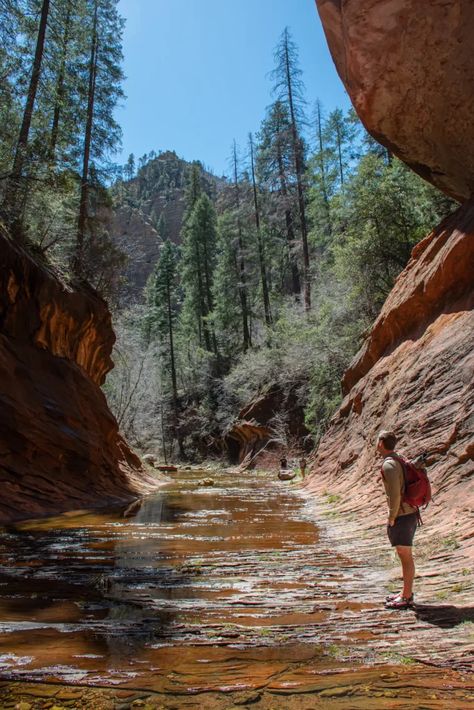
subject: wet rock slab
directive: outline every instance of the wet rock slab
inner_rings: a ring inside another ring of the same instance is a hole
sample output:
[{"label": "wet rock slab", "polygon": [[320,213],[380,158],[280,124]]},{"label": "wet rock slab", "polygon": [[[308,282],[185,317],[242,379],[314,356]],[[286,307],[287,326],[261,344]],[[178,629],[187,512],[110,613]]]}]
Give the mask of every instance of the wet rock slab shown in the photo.
[{"label": "wet rock slab", "polygon": [[[146,500],[133,517],[125,518],[116,513],[66,516],[14,526],[0,534],[0,679],[0,697],[6,708],[25,701],[36,707],[131,707],[206,707],[367,707],[368,698],[380,703],[372,707],[405,707],[383,702],[410,702],[413,697],[431,703],[471,703],[472,630],[449,610],[441,611],[445,626],[430,621],[429,603],[422,614],[385,612],[381,603],[390,574],[372,539],[358,538],[338,519],[328,519],[293,485],[279,483],[272,475],[249,474],[237,481],[231,473],[215,472],[213,488],[200,487],[203,471],[186,471]],[[420,664],[429,646],[432,666]],[[371,565],[366,562],[366,550],[371,549]]]}]

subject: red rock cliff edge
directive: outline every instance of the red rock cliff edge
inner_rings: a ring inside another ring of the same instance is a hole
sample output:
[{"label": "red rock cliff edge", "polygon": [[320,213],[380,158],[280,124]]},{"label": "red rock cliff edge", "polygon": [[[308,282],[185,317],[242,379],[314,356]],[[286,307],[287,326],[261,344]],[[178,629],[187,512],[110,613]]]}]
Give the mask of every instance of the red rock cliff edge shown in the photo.
[{"label": "red rock cliff edge", "polygon": [[330,50],[340,76],[362,121],[373,136],[409,165],[413,170],[448,194],[462,201],[474,194],[474,116],[471,98],[474,94],[474,63],[472,59],[472,39],[474,31],[474,3],[470,0],[345,0],[316,0]]},{"label": "red rock cliff edge", "polygon": [[308,486],[311,490],[339,495],[339,508],[356,514],[361,527],[379,525],[385,521],[386,510],[380,477],[380,463],[375,452],[377,433],[382,428],[393,428],[400,436],[399,451],[414,455],[424,450],[432,452],[430,470],[436,501],[426,511],[430,535],[452,536],[474,562],[474,278],[474,201],[469,201],[415,247],[410,262],[398,278],[364,345],[346,373],[343,384],[346,394],[317,450]]},{"label": "red rock cliff edge", "polygon": [[100,387],[112,365],[110,355],[114,340],[109,311],[104,302],[92,291],[74,290],[62,283],[54,274],[38,264],[19,247],[0,234],[0,462],[0,523],[72,509],[127,503],[155,484],[144,472],[138,459],[119,435],[116,421],[109,411]]}]

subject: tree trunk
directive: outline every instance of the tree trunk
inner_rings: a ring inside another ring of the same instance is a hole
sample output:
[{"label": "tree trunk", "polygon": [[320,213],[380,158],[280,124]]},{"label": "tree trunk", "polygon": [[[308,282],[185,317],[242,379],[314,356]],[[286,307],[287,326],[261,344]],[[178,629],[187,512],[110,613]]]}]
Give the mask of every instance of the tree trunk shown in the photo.
[{"label": "tree trunk", "polygon": [[[204,272],[206,292],[207,309],[205,314],[207,315],[213,311],[213,302],[211,284],[211,276],[209,270],[210,256],[208,250],[207,240],[205,236],[203,241],[204,247]],[[217,342],[214,329],[213,327],[210,336],[212,339],[212,350],[216,356],[217,354]],[[212,351],[209,346],[209,351]]]},{"label": "tree trunk", "polygon": [[178,396],[177,393],[177,382],[175,364],[174,345],[171,300],[171,292],[169,280],[167,279],[166,287],[167,299],[168,323],[168,328],[170,352],[170,359],[171,373],[172,385],[173,403],[176,409]]},{"label": "tree trunk", "polygon": [[62,106],[64,99],[64,86],[66,70],[66,63],[70,33],[71,15],[71,0],[68,0],[61,51],[61,59],[56,88],[56,94],[54,111],[51,131],[50,148],[50,159],[53,164],[55,160],[55,155],[58,138],[60,118]]},{"label": "tree trunk", "polygon": [[246,276],[242,232],[242,227],[240,217],[240,194],[238,182],[237,156],[236,144],[234,140],[233,149],[234,177],[234,185],[235,203],[237,215],[238,246],[239,252],[239,294],[241,305],[243,336],[243,341],[244,351],[247,351],[251,344],[251,337],[248,322],[248,306],[247,295]]},{"label": "tree trunk", "polygon": [[97,30],[98,0],[95,0],[89,71],[88,102],[84,144],[83,163],[79,209],[77,237],[75,261],[74,268],[76,275],[80,276],[84,276],[84,247],[85,233],[88,214],[89,178],[90,151],[91,147],[93,123],[96,82],[98,41]]},{"label": "tree trunk", "polygon": [[178,444],[179,453],[185,459],[185,453],[183,445],[182,437],[179,432],[179,420],[178,399],[177,382],[175,360],[173,329],[171,299],[171,285],[168,278],[166,285],[167,299],[168,323],[170,354],[171,377],[172,383],[173,411],[173,427]]},{"label": "tree trunk", "polygon": [[324,158],[324,152],[323,137],[321,115],[321,110],[319,100],[317,101],[317,112],[318,134],[320,162],[321,178],[323,197],[326,213],[327,221],[328,235],[332,236],[332,226],[326,176],[326,168]]},{"label": "tree trunk", "polygon": [[337,143],[338,155],[339,169],[341,185],[342,187],[344,183],[343,165],[342,162],[342,156],[341,135],[339,122],[336,122],[336,133]]},{"label": "tree trunk", "polygon": [[[293,224],[293,217],[290,209],[285,209],[285,220],[287,237],[288,255],[290,265],[292,282],[292,292],[295,296],[299,296],[301,292],[301,284],[298,266],[293,251],[295,242],[295,238]],[[284,171],[282,155],[278,147],[278,162],[279,170],[280,190],[286,202],[288,196],[288,192],[286,182],[286,177]]]},{"label": "tree trunk", "polygon": [[254,209],[257,237],[257,241],[262,289],[265,319],[266,324],[270,325],[272,321],[271,314],[268,286],[266,272],[266,268],[263,242],[260,227],[260,217],[257,191],[255,175],[254,158],[254,150],[252,134],[250,132],[249,139],[251,165],[251,169],[254,204]]},{"label": "tree trunk", "polygon": [[297,184],[298,203],[301,229],[303,253],[304,296],[305,310],[309,312],[311,305],[311,295],[309,273],[309,265],[310,267],[307,233],[307,226],[305,212],[305,203],[302,179],[303,171],[301,157],[301,147],[296,123],[296,119],[294,107],[288,46],[286,41],[285,46],[286,76],[288,97],[290,111],[293,151]]},{"label": "tree trunk", "polygon": [[211,345],[208,326],[205,320],[207,313],[205,303],[202,279],[200,254],[198,242],[195,241],[196,264],[198,281],[198,289],[199,303],[200,317],[199,321],[200,345],[201,343],[201,331],[203,334],[206,349],[211,353]]},{"label": "tree trunk", "polygon": [[28,146],[29,134],[38,86],[44,49],[49,10],[50,0],[43,0],[35,53],[31,74],[29,87],[22,122],[16,147],[13,165],[8,184],[3,208],[8,222],[14,229],[20,228],[18,222],[21,209],[19,202],[19,186],[22,175]]}]

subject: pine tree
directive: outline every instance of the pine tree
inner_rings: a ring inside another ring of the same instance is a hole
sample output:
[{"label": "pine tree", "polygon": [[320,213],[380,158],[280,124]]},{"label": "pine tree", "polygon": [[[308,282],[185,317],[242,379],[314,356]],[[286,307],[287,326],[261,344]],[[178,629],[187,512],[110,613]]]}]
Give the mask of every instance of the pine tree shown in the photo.
[{"label": "pine tree", "polygon": [[264,311],[266,325],[268,326],[272,323],[270,304],[267,274],[267,269],[263,235],[261,224],[260,209],[257,185],[256,179],[254,151],[254,145],[252,133],[249,133],[249,150],[250,164],[254,210],[255,226],[257,243],[258,255]]},{"label": "pine tree", "polygon": [[350,111],[345,117],[341,109],[337,108],[329,114],[327,119],[323,133],[327,148],[329,160],[337,172],[339,185],[343,187],[347,177],[354,154],[354,145],[358,127],[354,122],[352,113]]},{"label": "pine tree", "polygon": [[0,193],[5,192],[5,184],[13,163],[15,143],[18,139],[21,117],[21,106],[19,93],[20,79],[24,56],[19,47],[19,39],[21,35],[21,28],[22,8],[20,0],[0,0],[0,181]]},{"label": "pine tree", "polygon": [[287,248],[287,256],[291,274],[291,285],[290,292],[297,297],[301,294],[301,285],[297,257],[297,245],[293,215],[295,208],[295,202],[291,187],[293,180],[293,169],[291,127],[287,108],[280,100],[271,105],[263,122],[259,134],[259,142],[257,150],[256,163],[257,173],[266,193],[276,199],[270,199],[266,217],[267,221],[271,221],[270,213],[283,211],[285,224],[283,230],[286,236]]},{"label": "pine tree", "polygon": [[305,209],[306,198],[304,184],[304,146],[301,134],[300,128],[304,115],[304,87],[301,77],[302,73],[298,65],[298,55],[297,48],[290,35],[288,28],[285,28],[275,51],[276,69],[272,72],[275,81],[274,90],[279,99],[288,109],[290,121],[292,149],[297,188],[297,193],[303,257],[304,293],[305,310],[310,310],[311,304],[310,263],[308,241],[308,230]]},{"label": "pine tree", "polygon": [[205,193],[199,194],[199,171],[193,170],[187,191],[189,208],[186,214],[182,231],[183,249],[183,268],[182,283],[184,291],[183,320],[197,335],[199,344],[204,347],[210,352],[217,354],[217,342],[209,320],[213,310],[212,284],[215,258],[216,230],[216,217],[215,210],[210,199]]},{"label": "pine tree", "polygon": [[241,215],[241,200],[239,180],[239,164],[237,152],[237,146],[234,139],[232,154],[233,185],[234,207],[234,211],[236,223],[237,241],[238,252],[237,256],[239,272],[238,288],[241,307],[242,323],[243,347],[245,352],[251,345],[251,336],[249,324],[248,287],[247,283],[248,279],[245,262],[245,254],[242,222]]},{"label": "pine tree", "polygon": [[13,163],[6,189],[2,211],[6,221],[17,234],[21,231],[20,217],[24,203],[26,192],[21,186],[23,174],[29,143],[30,130],[39,82],[43,58],[47,25],[50,6],[50,0],[42,0],[41,11],[37,31],[36,45],[34,57],[29,76],[29,85],[20,129],[15,149]]},{"label": "pine tree", "polygon": [[134,178],[135,174],[135,157],[133,153],[130,153],[127,162],[124,167],[124,176],[126,180],[130,181]]},{"label": "pine tree", "polygon": [[316,102],[314,119],[316,139],[316,148],[310,162],[311,186],[310,191],[309,213],[311,217],[312,228],[311,235],[312,243],[324,252],[331,240],[333,231],[331,207],[332,201],[338,185],[338,172],[336,167],[331,164],[331,152],[326,143],[325,122],[321,103],[318,98]]},{"label": "pine tree", "polygon": [[74,262],[74,271],[80,276],[85,275],[85,250],[94,247],[95,236],[89,208],[89,196],[91,185],[91,166],[100,180],[108,154],[116,148],[120,138],[120,129],[112,114],[118,100],[122,95],[121,83],[123,76],[120,64],[122,57],[121,40],[124,22],[117,12],[117,0],[87,0],[89,9],[90,33],[89,57],[87,67],[87,101],[84,119],[81,184],[77,230],[77,238]]},{"label": "pine tree", "polygon": [[238,238],[236,228],[235,216],[231,210],[226,210],[219,216],[218,223],[217,257],[213,283],[214,305],[213,319],[217,332],[220,352],[230,361],[242,348],[242,312],[239,287]]}]

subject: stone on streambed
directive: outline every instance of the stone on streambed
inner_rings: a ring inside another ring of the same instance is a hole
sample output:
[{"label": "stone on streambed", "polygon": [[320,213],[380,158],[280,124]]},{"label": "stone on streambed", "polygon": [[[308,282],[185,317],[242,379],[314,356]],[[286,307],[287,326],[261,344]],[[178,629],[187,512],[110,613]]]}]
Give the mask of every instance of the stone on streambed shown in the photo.
[{"label": "stone on streambed", "polygon": [[203,486],[213,486],[216,484],[215,483],[214,479],[210,478],[204,478],[206,479],[201,479],[198,484],[198,485]]}]

